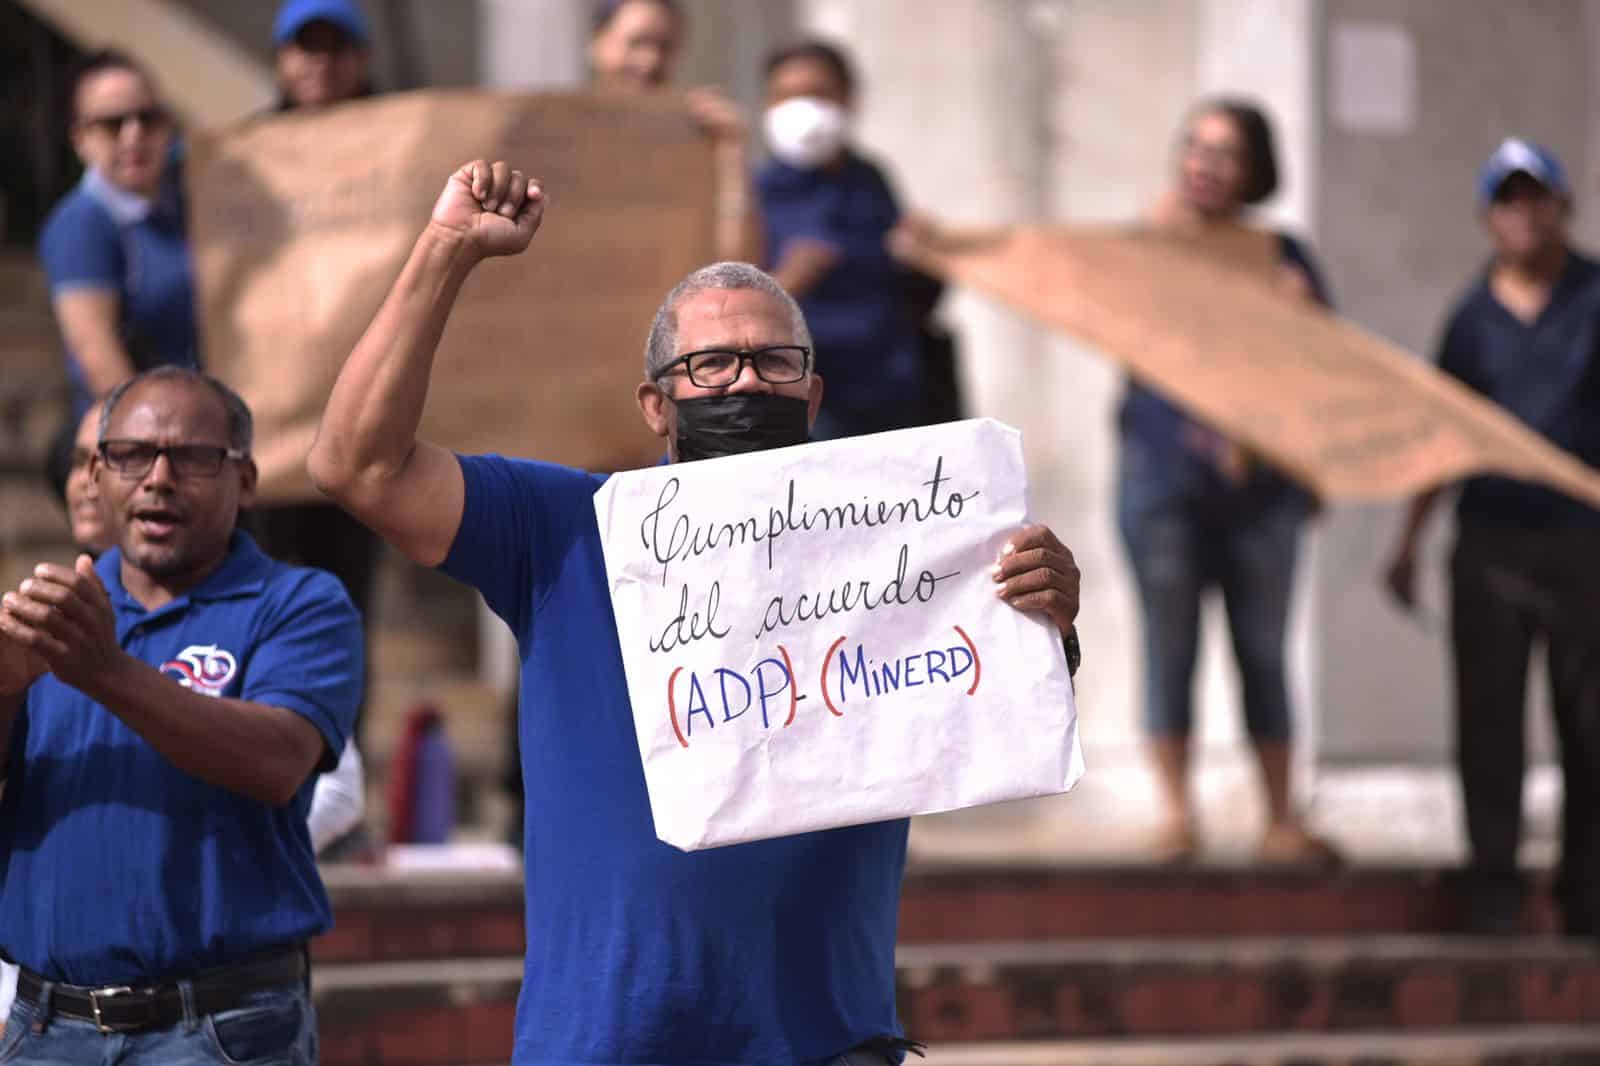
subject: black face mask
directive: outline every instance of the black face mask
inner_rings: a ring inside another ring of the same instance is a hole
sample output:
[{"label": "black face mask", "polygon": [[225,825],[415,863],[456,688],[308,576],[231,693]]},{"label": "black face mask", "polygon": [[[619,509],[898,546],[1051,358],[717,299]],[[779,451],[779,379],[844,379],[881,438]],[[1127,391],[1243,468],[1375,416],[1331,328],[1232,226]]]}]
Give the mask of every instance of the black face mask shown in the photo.
[{"label": "black face mask", "polygon": [[809,437],[807,400],[770,393],[738,393],[695,397],[676,401],[677,411],[676,457],[681,463],[807,443]]}]

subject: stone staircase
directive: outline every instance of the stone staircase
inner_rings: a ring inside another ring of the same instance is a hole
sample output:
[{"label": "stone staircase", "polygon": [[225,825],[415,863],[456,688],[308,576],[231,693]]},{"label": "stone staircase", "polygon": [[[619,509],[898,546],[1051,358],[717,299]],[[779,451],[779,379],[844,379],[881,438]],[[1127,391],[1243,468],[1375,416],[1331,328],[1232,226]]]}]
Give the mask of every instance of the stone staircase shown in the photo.
[{"label": "stone staircase", "polygon": [[[933,1066],[1033,1066],[1209,1064],[1600,1064],[1600,949],[1551,936],[1555,918],[1543,887],[1529,902],[1525,937],[1485,940],[1448,935],[1461,902],[1447,878],[1426,869],[1364,868],[1332,874],[1217,867],[1172,871],[1143,868],[1018,869],[920,866],[909,873],[902,900],[898,1003],[906,1030],[931,1044]],[[401,876],[378,869],[328,870],[339,925],[315,946],[323,1063],[463,1066],[508,1062],[523,939],[520,885],[516,876],[454,877]]]},{"label": "stone staircase", "polygon": [[24,250],[0,249],[0,366],[5,370],[0,375],[0,584],[12,589],[40,559],[70,559],[71,547],[67,537],[64,514],[41,474],[49,445],[66,409],[66,387],[54,321],[50,311],[45,280],[33,257]]}]

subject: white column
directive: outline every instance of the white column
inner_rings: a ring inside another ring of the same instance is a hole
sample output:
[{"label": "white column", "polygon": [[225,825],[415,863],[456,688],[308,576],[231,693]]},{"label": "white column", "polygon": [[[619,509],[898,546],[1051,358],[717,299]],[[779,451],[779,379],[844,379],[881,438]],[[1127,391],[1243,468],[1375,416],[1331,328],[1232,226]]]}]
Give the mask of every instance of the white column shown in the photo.
[{"label": "white column", "polygon": [[[487,87],[531,90],[572,88],[581,85],[587,78],[588,5],[580,0],[478,0],[480,49],[480,82]],[[478,602],[479,674],[486,681],[509,691],[517,685],[520,666],[515,638],[480,598]]]},{"label": "white column", "polygon": [[513,89],[573,88],[587,80],[586,53],[589,5],[579,0],[478,0],[480,49],[480,81],[487,87]]}]

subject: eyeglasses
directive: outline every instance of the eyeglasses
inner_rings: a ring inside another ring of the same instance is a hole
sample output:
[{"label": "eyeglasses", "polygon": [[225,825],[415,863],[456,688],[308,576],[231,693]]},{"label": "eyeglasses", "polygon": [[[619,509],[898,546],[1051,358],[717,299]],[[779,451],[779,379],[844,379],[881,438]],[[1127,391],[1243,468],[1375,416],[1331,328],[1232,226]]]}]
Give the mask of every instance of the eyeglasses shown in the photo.
[{"label": "eyeglasses", "polygon": [[140,478],[149,473],[160,456],[165,455],[174,474],[179,477],[214,477],[219,474],[226,460],[243,460],[247,455],[241,450],[210,444],[189,444],[161,446],[138,440],[106,440],[99,445],[99,455],[109,468],[127,478]]},{"label": "eyeglasses", "polygon": [[120,136],[124,126],[129,122],[136,121],[145,129],[164,127],[170,122],[170,115],[165,109],[158,106],[152,106],[123,112],[94,116],[85,116],[78,121],[80,125],[98,130],[114,137]]},{"label": "eyeglasses", "polygon": [[724,387],[734,384],[740,376],[747,361],[754,369],[759,379],[770,384],[786,384],[803,380],[809,371],[811,351],[805,346],[781,345],[752,350],[707,349],[688,353],[666,364],[654,376],[658,380],[682,365],[693,385],[704,388]]}]

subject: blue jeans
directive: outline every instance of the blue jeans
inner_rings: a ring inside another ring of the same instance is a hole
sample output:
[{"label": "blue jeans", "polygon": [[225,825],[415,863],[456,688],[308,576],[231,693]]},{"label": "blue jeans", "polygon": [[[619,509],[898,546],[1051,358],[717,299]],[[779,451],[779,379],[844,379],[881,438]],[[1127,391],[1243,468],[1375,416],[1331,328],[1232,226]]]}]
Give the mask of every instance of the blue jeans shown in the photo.
[{"label": "blue jeans", "polygon": [[1119,524],[1136,581],[1144,623],[1145,667],[1145,714],[1148,731],[1157,736],[1188,736],[1193,722],[1192,690],[1203,595],[1214,587],[1222,592],[1242,684],[1244,711],[1249,735],[1256,741],[1281,742],[1289,739],[1291,724],[1284,647],[1300,531],[1308,509],[1303,498],[1295,492],[1253,493],[1247,490],[1224,491],[1215,485],[1173,485],[1157,456],[1125,440],[1119,484]]},{"label": "blue jeans", "polygon": [[47,1008],[18,999],[14,1002],[0,1042],[0,1064],[22,1063],[38,1066],[312,1066],[317,1062],[316,1018],[313,1006],[304,987],[292,986],[250,993],[239,1007],[209,1015],[190,1014],[183,1023],[164,1029],[102,1035],[92,1023],[51,1013],[38,1033],[34,1026]]}]

